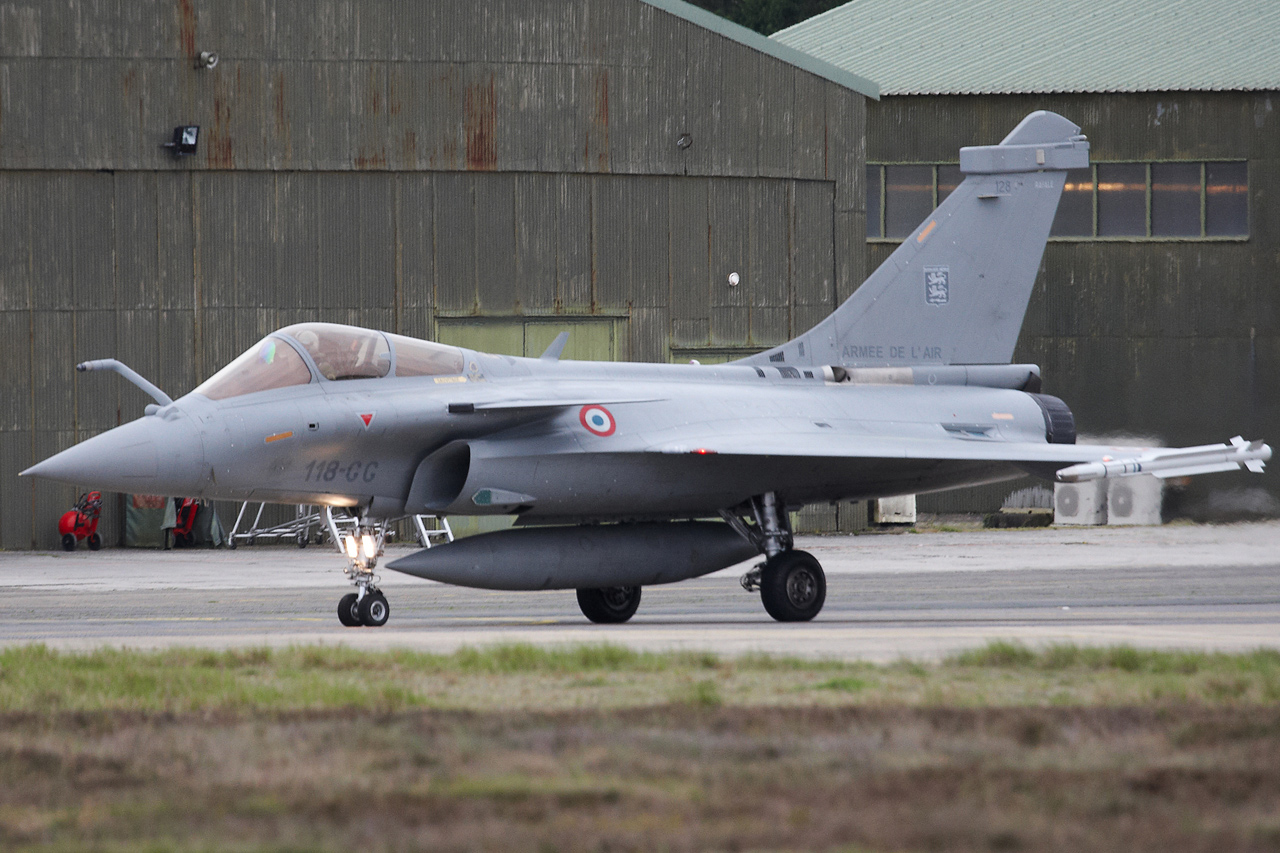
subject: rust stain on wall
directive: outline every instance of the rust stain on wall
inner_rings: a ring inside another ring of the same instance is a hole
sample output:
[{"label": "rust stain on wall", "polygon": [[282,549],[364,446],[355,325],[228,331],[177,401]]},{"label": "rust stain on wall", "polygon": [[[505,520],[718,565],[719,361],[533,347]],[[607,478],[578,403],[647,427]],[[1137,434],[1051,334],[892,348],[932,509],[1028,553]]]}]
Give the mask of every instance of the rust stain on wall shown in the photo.
[{"label": "rust stain on wall", "polygon": [[274,114],[277,132],[282,134],[287,126],[286,96],[284,75],[282,71],[276,74],[274,101]]},{"label": "rust stain on wall", "polygon": [[588,142],[585,154],[587,170],[591,170],[590,153],[593,147],[595,152],[595,170],[607,173],[610,169],[609,106],[609,78],[607,69],[601,69],[596,72],[594,91],[594,108],[591,119],[591,127],[588,132]]},{"label": "rust stain on wall", "polygon": [[496,143],[495,136],[496,114],[496,104],[493,78],[491,76],[487,84],[467,87],[465,98],[464,128],[466,140],[466,166],[468,170],[492,170],[496,168]]},{"label": "rust stain on wall", "polygon": [[401,114],[403,106],[395,83],[395,79],[394,75],[389,74],[387,87],[388,89],[387,97],[388,101],[388,112],[390,116],[397,116]]},{"label": "rust stain on wall", "polygon": [[179,0],[179,18],[181,47],[185,56],[194,58],[196,53],[195,47],[196,41],[196,16],[192,0]]},{"label": "rust stain on wall", "polygon": [[292,150],[291,127],[288,118],[285,76],[283,71],[278,71],[275,80],[275,88],[273,102],[273,111],[276,134],[281,144],[285,162],[288,163],[292,161]]},{"label": "rust stain on wall", "polygon": [[401,166],[404,168],[413,168],[417,163],[417,144],[416,133],[411,130],[406,130],[402,139],[402,162]]},{"label": "rust stain on wall", "polygon": [[381,169],[387,169],[387,158],[384,150],[379,150],[372,153],[367,153],[363,147],[354,159],[355,168],[360,170]]},{"label": "rust stain on wall", "polygon": [[231,104],[222,76],[217,76],[214,85],[214,124],[208,140],[207,163],[210,168],[229,169],[234,168],[233,142],[230,129],[231,117]]},{"label": "rust stain on wall", "polygon": [[367,92],[367,104],[368,110],[371,115],[379,115],[382,111],[384,91],[383,93],[383,86],[375,69],[371,66],[368,73]]},{"label": "rust stain on wall", "polygon": [[442,71],[428,81],[427,103],[445,105],[438,114],[449,119],[424,127],[424,133],[429,128],[431,132],[426,148],[428,165],[431,169],[460,170],[462,161],[459,153],[463,146],[463,128],[457,117],[465,115],[465,94],[461,89],[458,66],[451,64],[444,67]]}]

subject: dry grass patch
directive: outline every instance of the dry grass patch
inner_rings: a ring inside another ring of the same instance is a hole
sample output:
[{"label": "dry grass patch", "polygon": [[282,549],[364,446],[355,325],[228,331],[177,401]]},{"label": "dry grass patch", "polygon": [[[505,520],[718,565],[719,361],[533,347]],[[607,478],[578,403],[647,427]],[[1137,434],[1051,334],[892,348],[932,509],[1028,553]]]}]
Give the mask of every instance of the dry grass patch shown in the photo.
[{"label": "dry grass patch", "polygon": [[702,655],[649,655],[609,646],[556,649],[510,646],[440,656],[309,648],[269,651],[58,654],[36,646],[0,652],[0,850],[769,850],[1070,850],[1200,851],[1280,849],[1280,710],[1273,698],[1280,666],[1277,654],[1213,655],[995,644],[938,664],[867,664]]}]

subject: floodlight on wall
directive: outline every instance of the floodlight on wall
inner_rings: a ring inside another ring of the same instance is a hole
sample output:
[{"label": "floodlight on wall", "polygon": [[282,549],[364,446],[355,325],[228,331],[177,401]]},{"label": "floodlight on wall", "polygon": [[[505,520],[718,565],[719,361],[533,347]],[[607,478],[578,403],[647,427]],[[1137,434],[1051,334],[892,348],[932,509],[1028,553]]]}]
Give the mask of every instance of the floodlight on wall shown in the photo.
[{"label": "floodlight on wall", "polygon": [[211,70],[217,66],[219,61],[219,57],[218,53],[211,51],[201,51],[197,58],[197,68],[207,70]]},{"label": "floodlight on wall", "polygon": [[197,149],[200,126],[179,126],[174,128],[172,141],[161,146],[170,149],[175,157],[179,157],[196,154]]}]

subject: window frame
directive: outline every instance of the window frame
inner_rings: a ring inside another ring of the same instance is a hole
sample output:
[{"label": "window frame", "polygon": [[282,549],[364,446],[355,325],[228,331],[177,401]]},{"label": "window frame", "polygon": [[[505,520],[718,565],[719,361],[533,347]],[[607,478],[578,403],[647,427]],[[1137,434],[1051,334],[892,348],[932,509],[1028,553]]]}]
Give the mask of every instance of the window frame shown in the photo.
[{"label": "window frame", "polygon": [[[1091,161],[1089,166],[1092,185],[1092,236],[1067,236],[1049,235],[1048,242],[1071,243],[1088,242],[1121,243],[1219,242],[1232,243],[1248,242],[1251,238],[1252,219],[1250,210],[1246,207],[1246,233],[1235,235],[1208,235],[1207,230],[1207,168],[1209,163],[1245,163],[1246,206],[1252,196],[1252,171],[1247,158],[1179,159],[1168,158],[1148,160],[1103,160]],[[1200,236],[1153,235],[1152,230],[1152,166],[1160,164],[1185,164],[1198,163],[1200,175]],[[1145,196],[1145,235],[1102,236],[1098,234],[1098,187],[1097,168],[1098,164],[1142,164],[1145,168],[1146,189]],[[905,238],[885,237],[887,195],[886,166],[930,166],[932,170],[932,196],[935,210],[938,203],[938,166],[957,166],[959,161],[914,162],[907,161],[866,162],[865,169],[878,168],[880,189],[874,212],[881,237],[865,237],[867,244],[901,244]],[[870,225],[873,213],[872,199],[867,199],[867,220]]]}]

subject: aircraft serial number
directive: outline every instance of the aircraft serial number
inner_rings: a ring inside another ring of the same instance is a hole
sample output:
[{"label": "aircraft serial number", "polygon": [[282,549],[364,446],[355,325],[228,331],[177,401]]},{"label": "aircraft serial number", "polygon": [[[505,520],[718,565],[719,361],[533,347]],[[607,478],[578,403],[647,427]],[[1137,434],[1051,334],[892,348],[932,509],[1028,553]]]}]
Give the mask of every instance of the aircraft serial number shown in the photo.
[{"label": "aircraft serial number", "polygon": [[367,462],[355,461],[345,464],[340,461],[328,460],[317,460],[311,462],[307,467],[305,480],[310,481],[333,481],[340,478],[348,482],[362,481],[368,483],[375,479],[379,463],[377,461]]}]

